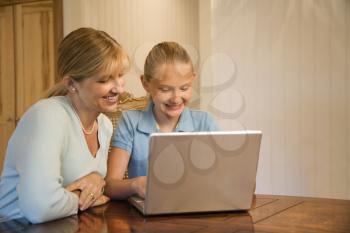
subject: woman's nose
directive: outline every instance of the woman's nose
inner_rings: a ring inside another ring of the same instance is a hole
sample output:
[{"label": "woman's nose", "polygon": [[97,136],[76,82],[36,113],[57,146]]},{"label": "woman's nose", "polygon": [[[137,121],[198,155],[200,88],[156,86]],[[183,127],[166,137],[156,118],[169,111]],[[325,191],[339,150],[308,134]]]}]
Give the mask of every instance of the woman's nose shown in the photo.
[{"label": "woman's nose", "polygon": [[115,79],[115,85],[113,89],[118,93],[123,93],[124,91],[124,84],[125,86],[124,79],[121,77],[119,77]]}]

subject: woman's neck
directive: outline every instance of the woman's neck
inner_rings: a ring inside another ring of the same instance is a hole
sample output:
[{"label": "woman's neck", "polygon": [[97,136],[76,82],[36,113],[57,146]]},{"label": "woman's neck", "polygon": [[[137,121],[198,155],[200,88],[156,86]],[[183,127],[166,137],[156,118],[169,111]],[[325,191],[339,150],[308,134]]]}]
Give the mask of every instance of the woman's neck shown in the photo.
[{"label": "woman's neck", "polygon": [[83,128],[86,130],[93,128],[94,124],[96,124],[95,122],[99,114],[98,112],[94,112],[90,111],[83,105],[78,96],[68,94],[67,97],[71,104],[74,110],[78,116]]}]

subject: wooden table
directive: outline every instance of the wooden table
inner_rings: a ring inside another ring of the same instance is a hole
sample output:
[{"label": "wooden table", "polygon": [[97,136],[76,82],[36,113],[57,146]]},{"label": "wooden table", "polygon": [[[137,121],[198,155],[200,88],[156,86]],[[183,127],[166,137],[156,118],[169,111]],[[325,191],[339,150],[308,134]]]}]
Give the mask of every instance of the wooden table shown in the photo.
[{"label": "wooden table", "polygon": [[12,221],[0,224],[0,232],[47,232],[49,233],[60,232],[68,233],[73,232],[95,232],[99,233],[116,232],[179,232],[183,233],[192,232],[263,232],[281,232],[285,233],[290,232],[314,233],[335,232],[339,232],[350,233],[350,201],[342,200],[325,199],[264,195],[257,195],[255,199],[251,210],[247,212],[213,213],[209,214],[174,215],[170,216],[144,217],[126,202],[120,201],[113,201],[106,205],[90,209],[79,215],[43,224],[33,225],[29,224],[22,220]]}]

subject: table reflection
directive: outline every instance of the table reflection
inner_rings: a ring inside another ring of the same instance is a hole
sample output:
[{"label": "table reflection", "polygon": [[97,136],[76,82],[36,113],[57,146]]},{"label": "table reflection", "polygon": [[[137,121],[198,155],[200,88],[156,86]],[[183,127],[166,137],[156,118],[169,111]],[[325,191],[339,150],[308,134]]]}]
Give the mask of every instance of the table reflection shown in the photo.
[{"label": "table reflection", "polygon": [[33,225],[22,219],[0,223],[0,232],[4,233],[11,232],[21,232],[38,233],[45,232],[81,233],[86,232],[86,233],[129,232],[192,232],[196,231],[205,232],[254,232],[253,222],[251,216],[246,212],[236,212],[197,214],[173,215],[148,217],[144,217],[135,209],[126,202],[119,201],[115,201],[99,207],[92,208],[75,216],[70,217],[42,224]]},{"label": "table reflection", "polygon": [[48,233],[46,232],[55,233],[61,232],[64,233],[68,233],[79,232],[79,223],[78,216],[72,216],[70,217],[69,217],[41,224],[31,224],[26,220],[22,218],[23,219],[18,219],[6,222],[0,223],[0,232],[3,233],[25,232],[32,233]]}]

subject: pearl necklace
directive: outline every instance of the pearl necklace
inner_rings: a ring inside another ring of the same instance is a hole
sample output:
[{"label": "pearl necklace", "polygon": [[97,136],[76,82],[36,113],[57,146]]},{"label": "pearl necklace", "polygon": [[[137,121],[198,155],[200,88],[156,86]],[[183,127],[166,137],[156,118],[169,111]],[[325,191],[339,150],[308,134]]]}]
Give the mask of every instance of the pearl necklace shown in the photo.
[{"label": "pearl necklace", "polygon": [[78,114],[77,113],[76,107],[75,106],[68,96],[66,96],[67,99],[70,104],[71,107],[74,113],[74,114],[78,119],[82,130],[85,135],[91,135],[94,131],[97,124],[96,125],[96,120],[94,121],[93,126],[89,129],[85,129]]}]

